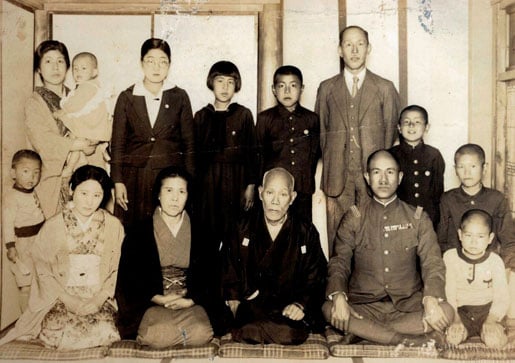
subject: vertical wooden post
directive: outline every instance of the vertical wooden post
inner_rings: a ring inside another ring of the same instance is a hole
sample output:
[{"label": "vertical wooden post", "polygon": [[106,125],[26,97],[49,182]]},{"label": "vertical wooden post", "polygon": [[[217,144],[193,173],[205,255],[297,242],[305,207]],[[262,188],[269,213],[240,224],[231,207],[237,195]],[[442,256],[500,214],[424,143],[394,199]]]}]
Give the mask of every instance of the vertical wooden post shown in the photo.
[{"label": "vertical wooden post", "polygon": [[282,65],[282,55],[283,51],[282,40],[282,19],[283,21],[282,5],[270,4],[264,4],[263,11],[259,14],[258,45],[258,101],[257,106],[259,112],[267,108],[272,107],[275,103],[275,99],[270,89],[272,82],[272,78],[276,68]]},{"label": "vertical wooden post", "polygon": [[398,31],[399,53],[399,93],[401,101],[402,107],[408,104],[408,60],[407,23],[407,0],[398,0]]}]

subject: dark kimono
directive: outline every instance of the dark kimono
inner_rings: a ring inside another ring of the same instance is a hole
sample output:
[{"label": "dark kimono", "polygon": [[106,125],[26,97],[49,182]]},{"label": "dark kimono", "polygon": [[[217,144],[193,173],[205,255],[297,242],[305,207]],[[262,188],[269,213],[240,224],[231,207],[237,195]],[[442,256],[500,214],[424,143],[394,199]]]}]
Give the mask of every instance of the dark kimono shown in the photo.
[{"label": "dark kimono", "polygon": [[[225,247],[225,261],[223,275],[224,296],[226,300],[240,300],[235,320],[236,334],[241,333],[243,340],[256,343],[299,344],[306,340],[310,331],[318,331],[322,326],[321,306],[323,302],[326,276],[326,261],[320,245],[319,235],[314,225],[293,215],[288,216],[275,240],[272,240],[267,228],[261,207],[259,211],[247,219],[234,231],[229,242]],[[299,304],[303,308],[305,315],[301,321],[293,321],[283,316],[282,312],[285,307],[294,303]]]},{"label": "dark kimono", "polygon": [[[141,321],[147,309],[156,306],[151,300],[154,295],[164,293],[164,283],[163,274],[167,270],[162,268],[159,250],[155,235],[154,220],[150,218],[135,225],[127,232],[122,248],[116,290],[116,298],[119,308],[117,324],[122,339],[135,339]],[[184,297],[190,298],[197,304],[202,304],[204,295],[201,285],[195,277],[195,269],[197,265],[194,238],[191,238],[189,267],[185,271],[185,285],[188,294]],[[179,255],[185,251],[177,251]]]}]

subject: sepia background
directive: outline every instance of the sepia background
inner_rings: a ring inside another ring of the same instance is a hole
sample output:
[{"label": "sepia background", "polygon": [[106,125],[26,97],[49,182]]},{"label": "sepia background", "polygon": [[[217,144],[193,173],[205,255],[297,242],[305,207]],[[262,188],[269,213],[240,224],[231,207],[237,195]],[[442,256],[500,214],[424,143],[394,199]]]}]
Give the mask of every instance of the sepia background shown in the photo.
[{"label": "sepia background", "polygon": [[[28,147],[24,130],[24,103],[31,93],[35,82],[32,70],[34,48],[44,39],[56,39],[65,42],[72,58],[78,51],[91,51],[98,57],[100,80],[112,97],[113,106],[119,93],[142,77],[138,52],[143,41],[151,36],[167,39],[172,47],[172,63],[169,78],[189,93],[194,113],[213,99],[205,84],[208,69],[215,62],[223,59],[235,62],[242,73],[243,85],[234,100],[250,108],[254,115],[275,104],[271,89],[273,71],[281,64],[297,65],[303,71],[305,89],[300,103],[313,110],[318,84],[341,70],[337,51],[339,30],[346,25],[357,24],[368,30],[372,49],[367,66],[374,72],[393,81],[401,95],[403,105],[418,104],[428,109],[431,127],[424,141],[440,149],[446,162],[445,190],[458,186],[453,167],[453,154],[457,147],[467,142],[479,143],[486,151],[488,164],[485,185],[495,187],[508,194],[513,212],[515,203],[515,136],[513,112],[515,108],[515,71],[510,66],[515,63],[511,46],[512,0],[259,0],[15,0],[0,0],[1,18],[1,62],[0,125],[2,193],[13,184],[9,178],[10,160],[15,150]],[[2,241],[0,330],[12,323],[19,316],[16,287],[8,269]],[[323,195],[318,190],[314,197],[314,221],[321,235],[323,249],[327,251],[325,232],[325,208]]]}]

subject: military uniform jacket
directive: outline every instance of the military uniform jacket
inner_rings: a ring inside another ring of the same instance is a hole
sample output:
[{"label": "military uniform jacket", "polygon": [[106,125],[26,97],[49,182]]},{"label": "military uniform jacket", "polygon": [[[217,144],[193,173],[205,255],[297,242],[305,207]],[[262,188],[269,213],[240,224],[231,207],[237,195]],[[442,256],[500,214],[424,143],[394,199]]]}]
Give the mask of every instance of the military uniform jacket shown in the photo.
[{"label": "military uniform jacket", "polygon": [[226,300],[242,300],[249,299],[255,291],[259,289],[259,294],[256,298],[261,300],[263,308],[272,311],[281,310],[292,302],[301,303],[308,319],[319,315],[324,298],[324,292],[326,273],[326,260],[321,248],[319,235],[315,227],[312,223],[305,222],[292,215],[288,216],[274,242],[271,241],[261,207],[259,211],[239,225],[234,232],[229,243],[225,247],[225,263],[223,275],[224,296]]},{"label": "military uniform jacket", "polygon": [[439,298],[445,298],[444,282],[445,268],[432,224],[427,214],[396,198],[386,206],[372,199],[365,199],[357,210],[355,206],[347,212],[338,229],[335,244],[335,249],[328,266],[329,277],[326,292],[328,296],[339,291],[347,293],[349,302],[357,304],[376,302],[389,297],[398,311],[410,312],[422,310],[422,296],[431,296]]},{"label": "military uniform jacket", "polygon": [[392,147],[389,151],[396,157],[400,164],[400,168],[404,175],[400,185],[397,191],[398,197],[402,200],[414,206],[421,206],[426,211],[436,227],[439,220],[439,202],[444,190],[444,177],[445,163],[439,150],[422,142],[414,147],[403,141],[398,145]]},{"label": "military uniform jacket", "polygon": [[315,192],[315,175],[317,163],[320,154],[319,139],[319,120],[317,114],[299,105],[293,112],[288,111],[284,106],[279,104],[258,114],[256,127],[260,153],[260,173],[261,177],[268,170],[275,167],[282,167],[288,170],[295,178],[295,190],[302,193],[311,194]]}]

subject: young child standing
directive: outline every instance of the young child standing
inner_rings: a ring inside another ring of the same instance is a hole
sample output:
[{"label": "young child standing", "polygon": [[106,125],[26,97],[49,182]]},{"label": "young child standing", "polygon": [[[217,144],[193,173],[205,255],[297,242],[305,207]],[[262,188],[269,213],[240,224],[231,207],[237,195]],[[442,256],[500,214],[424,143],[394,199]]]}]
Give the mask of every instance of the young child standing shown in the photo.
[{"label": "young child standing", "polygon": [[70,132],[72,137],[88,139],[99,143],[97,148],[101,148],[104,160],[100,165],[96,165],[100,162],[89,162],[85,154],[81,151],[74,151],[69,154],[67,161],[67,165],[62,175],[71,176],[74,170],[87,163],[106,168],[106,162],[111,159],[107,151],[108,142],[111,138],[112,126],[112,122],[108,108],[107,97],[100,87],[99,83],[97,79],[98,73],[98,65],[97,58],[92,53],[86,52],[78,53],[73,59],[72,64],[73,77],[78,86],[60,101],[61,110],[57,111],[55,114],[63,123]]},{"label": "young child standing", "polygon": [[279,104],[258,114],[256,128],[257,138],[260,150],[260,176],[262,177],[266,171],[276,167],[283,167],[291,173],[295,180],[295,189],[297,196],[291,209],[307,220],[312,221],[312,195],[315,190],[315,172],[320,153],[319,139],[320,127],[318,115],[300,105],[299,101],[304,87],[302,73],[296,66],[286,65],[278,68],[274,74],[272,91]]},{"label": "young child standing", "polygon": [[389,150],[398,160],[404,176],[397,191],[400,199],[414,206],[421,206],[427,212],[433,223],[435,230],[439,219],[439,202],[444,189],[444,177],[445,163],[441,154],[438,149],[424,143],[423,137],[429,129],[428,112],[423,107],[416,105],[410,105],[403,109],[400,114],[398,125],[400,136],[400,143]]},{"label": "young child standing", "polygon": [[454,308],[456,313],[454,320],[447,332],[447,342],[452,345],[456,345],[473,336],[480,336],[482,341],[489,347],[496,348],[502,348],[507,342],[507,338],[502,321],[508,310],[510,302],[510,295],[506,293],[508,288],[503,260],[496,254],[487,250],[494,238],[492,217],[485,211],[478,209],[470,209],[463,214],[458,232],[461,246],[446,251],[443,257],[446,267],[446,284],[445,288],[448,301]]},{"label": "young child standing", "polygon": [[[242,81],[239,71],[234,63],[227,61],[220,61],[212,65],[207,77],[207,87],[214,93],[214,102],[197,111],[194,118],[196,145],[196,181],[195,212],[202,229],[200,233],[204,242],[203,250],[205,278],[212,292],[214,302],[221,303],[220,286],[220,274],[221,262],[220,249],[229,229],[238,222],[241,216],[254,205],[254,190],[257,177],[255,151],[255,130],[252,113],[249,109],[237,103],[232,103],[232,98],[241,88]],[[220,333],[221,326],[215,319],[222,319],[220,311],[213,313],[207,308],[215,333]]]},{"label": "young child standing", "polygon": [[34,239],[45,220],[39,200],[34,189],[40,180],[42,161],[39,154],[31,150],[24,150],[16,151],[12,159],[11,177],[14,181],[13,189],[5,193],[2,209],[3,219],[3,236],[7,252],[7,256],[19,290],[19,301],[22,312],[26,309],[30,291],[30,287],[33,276],[33,265],[31,257],[31,250]]},{"label": "young child standing", "polygon": [[465,144],[458,148],[454,155],[456,173],[461,183],[460,187],[448,191],[443,194],[440,203],[440,221],[437,229],[438,239],[442,252],[452,248],[459,248],[458,230],[462,216],[467,210],[479,208],[489,213],[493,219],[493,225],[492,230],[495,236],[488,248],[493,251],[498,252],[502,258],[507,269],[515,270],[515,227],[510,213],[508,201],[501,192],[482,186],[482,180],[485,170],[485,152],[478,144]]}]

